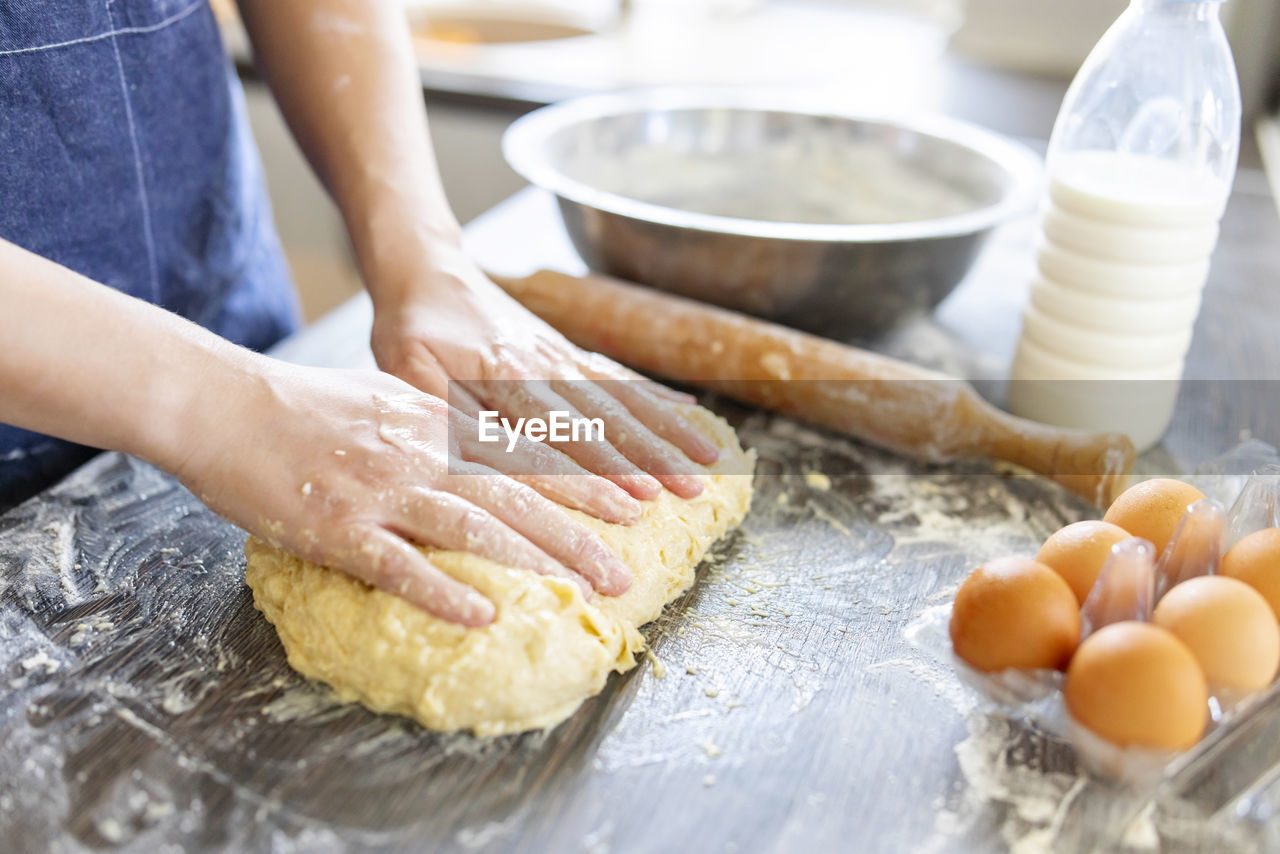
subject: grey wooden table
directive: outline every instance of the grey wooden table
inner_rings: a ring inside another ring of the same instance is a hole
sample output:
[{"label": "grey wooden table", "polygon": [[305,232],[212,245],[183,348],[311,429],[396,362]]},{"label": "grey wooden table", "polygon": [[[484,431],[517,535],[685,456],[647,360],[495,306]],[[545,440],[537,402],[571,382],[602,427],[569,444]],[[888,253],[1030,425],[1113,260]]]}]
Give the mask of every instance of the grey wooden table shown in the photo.
[{"label": "grey wooden table", "polygon": [[[1055,527],[1090,514],[1089,508],[1045,481],[1002,474],[982,463],[924,467],[788,421],[709,399],[760,453],[757,502],[741,531],[718,547],[695,588],[646,631],[655,655],[553,731],[488,741],[427,733],[409,723],[334,702],[326,690],[294,675],[243,585],[242,533],[214,517],[168,477],[118,454],[99,457],[59,486],[0,518],[0,761],[0,850],[607,851],[1080,851],[1106,848],[1233,851],[1280,845],[1268,818],[1280,797],[1264,784],[1245,802],[1231,796],[1280,760],[1280,727],[1264,719],[1153,791],[1124,791],[1089,777],[1053,726],[994,711],[958,681],[948,656],[944,626],[948,598],[968,569],[989,556],[1031,549]],[[1191,356],[1191,376],[1168,444],[1142,460],[1148,470],[1184,471],[1237,445],[1242,429],[1275,441],[1277,396],[1268,384],[1280,366],[1280,223],[1259,176],[1246,173],[1231,203]],[[998,380],[1007,365],[1028,273],[1032,224],[1024,220],[1000,232],[970,279],[935,315],[872,343],[881,349],[981,379]],[[495,269],[516,274],[540,266],[576,267],[548,198],[527,190],[468,228],[470,248]],[[368,302],[357,298],[280,348],[281,357],[328,366],[367,364]]]}]

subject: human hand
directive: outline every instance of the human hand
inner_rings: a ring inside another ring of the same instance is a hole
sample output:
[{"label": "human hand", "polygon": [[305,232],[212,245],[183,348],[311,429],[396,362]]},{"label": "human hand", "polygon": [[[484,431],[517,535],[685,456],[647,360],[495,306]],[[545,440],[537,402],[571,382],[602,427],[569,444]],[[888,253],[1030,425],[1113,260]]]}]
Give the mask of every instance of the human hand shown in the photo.
[{"label": "human hand", "polygon": [[171,468],[183,483],[216,512],[255,535],[301,557],[347,573],[406,600],[439,617],[468,626],[483,626],[495,618],[494,604],[444,572],[410,542],[471,552],[508,566],[571,579],[588,592],[618,595],[630,587],[630,571],[591,529],[563,513],[556,501],[614,523],[637,520],[640,505],[617,486],[589,474],[551,447],[524,440],[512,456],[527,474],[518,481],[495,472],[493,446],[477,444],[474,422],[441,401],[383,373],[302,368],[255,356],[247,369],[225,383],[220,378],[191,406],[182,456]]},{"label": "human hand", "polygon": [[563,442],[555,445],[584,467],[616,483],[641,500],[656,497],[663,485],[680,497],[695,497],[703,488],[692,463],[709,464],[717,459],[718,447],[687,421],[673,404],[693,399],[646,379],[600,355],[583,351],[509,297],[460,251],[447,250],[418,268],[422,282],[394,289],[395,299],[375,299],[375,318],[371,343],[379,367],[475,416],[482,410],[495,410],[510,418],[546,418],[551,411],[569,412],[569,417],[601,418],[605,426],[604,441]]}]

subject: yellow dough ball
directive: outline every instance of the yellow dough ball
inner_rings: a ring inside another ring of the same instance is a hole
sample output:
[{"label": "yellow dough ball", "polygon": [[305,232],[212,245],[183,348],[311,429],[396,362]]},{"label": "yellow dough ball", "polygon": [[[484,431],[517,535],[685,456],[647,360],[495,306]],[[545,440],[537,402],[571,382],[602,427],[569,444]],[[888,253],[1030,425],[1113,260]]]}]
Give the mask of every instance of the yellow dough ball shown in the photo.
[{"label": "yellow dough ball", "polygon": [[1223,558],[1220,571],[1222,575],[1239,579],[1257,590],[1270,605],[1275,616],[1280,620],[1280,528],[1268,528],[1254,533],[1240,540]]},{"label": "yellow dough ball", "polygon": [[1121,746],[1175,751],[1187,749],[1198,741],[1206,725],[1208,694],[1205,677],[1193,653],[1171,633],[1155,625],[1135,622],[1121,622],[1104,627],[1087,638],[1076,653],[1067,672],[1064,694],[1068,711],[1077,722],[1104,739]]},{"label": "yellow dough ball", "polygon": [[1114,545],[1130,537],[1130,533],[1118,526],[1101,520],[1088,520],[1067,525],[1047,539],[1036,556],[1036,560],[1052,569],[1066,580],[1080,604],[1084,603]]},{"label": "yellow dough ball", "polygon": [[1172,633],[1187,645],[1198,661],[1210,686],[1248,693],[1260,690],[1271,682],[1280,663],[1280,628],[1269,605],[1262,595],[1242,581],[1224,576],[1204,576],[1190,579],[1172,588],[1158,603],[1152,616],[1152,622]]},{"label": "yellow dough ball", "polygon": [[1158,556],[1164,549],[1189,505],[1206,497],[1201,491],[1187,483],[1173,479],[1159,478],[1138,483],[1120,495],[1106,512],[1104,520],[1152,543]]},{"label": "yellow dough ball", "polygon": [[988,562],[970,574],[957,593],[950,623],[950,633],[955,654],[979,671],[993,672],[1008,669],[1064,669],[1078,645],[1081,626],[1078,604],[1071,589],[1061,576],[1042,564],[1024,557],[1009,557]]}]

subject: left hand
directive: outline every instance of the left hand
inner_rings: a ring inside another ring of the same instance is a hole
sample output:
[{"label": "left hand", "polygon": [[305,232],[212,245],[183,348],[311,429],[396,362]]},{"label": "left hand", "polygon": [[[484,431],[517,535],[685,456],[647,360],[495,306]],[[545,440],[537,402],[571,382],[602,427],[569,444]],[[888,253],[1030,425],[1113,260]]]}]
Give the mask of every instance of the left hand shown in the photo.
[{"label": "left hand", "polygon": [[655,498],[663,486],[682,498],[700,495],[703,486],[692,463],[709,464],[717,460],[718,448],[678,412],[676,402],[692,403],[692,398],[652,382],[602,356],[578,348],[511,298],[458,249],[436,256],[412,284],[391,290],[399,296],[376,303],[371,345],[379,367],[476,418],[481,409],[496,410],[508,418],[546,417],[553,410],[603,420],[605,440],[554,444],[583,467],[616,483],[637,499]]}]

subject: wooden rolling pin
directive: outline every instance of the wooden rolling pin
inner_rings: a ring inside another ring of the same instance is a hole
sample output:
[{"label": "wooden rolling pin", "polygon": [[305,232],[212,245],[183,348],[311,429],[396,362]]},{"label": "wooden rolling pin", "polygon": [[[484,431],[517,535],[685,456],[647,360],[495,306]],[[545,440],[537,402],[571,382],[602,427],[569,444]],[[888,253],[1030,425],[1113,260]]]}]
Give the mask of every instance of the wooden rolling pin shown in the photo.
[{"label": "wooden rolling pin", "polygon": [[1134,446],[1127,436],[1050,427],[1013,416],[984,401],[967,382],[897,360],[733,312],[599,275],[580,277],[542,270],[526,278],[492,277],[510,294],[581,347],[602,353],[641,371],[698,386],[846,434],[888,450],[931,461],[978,456],[1010,462],[1050,478],[1104,508],[1123,489],[1134,461]]}]

